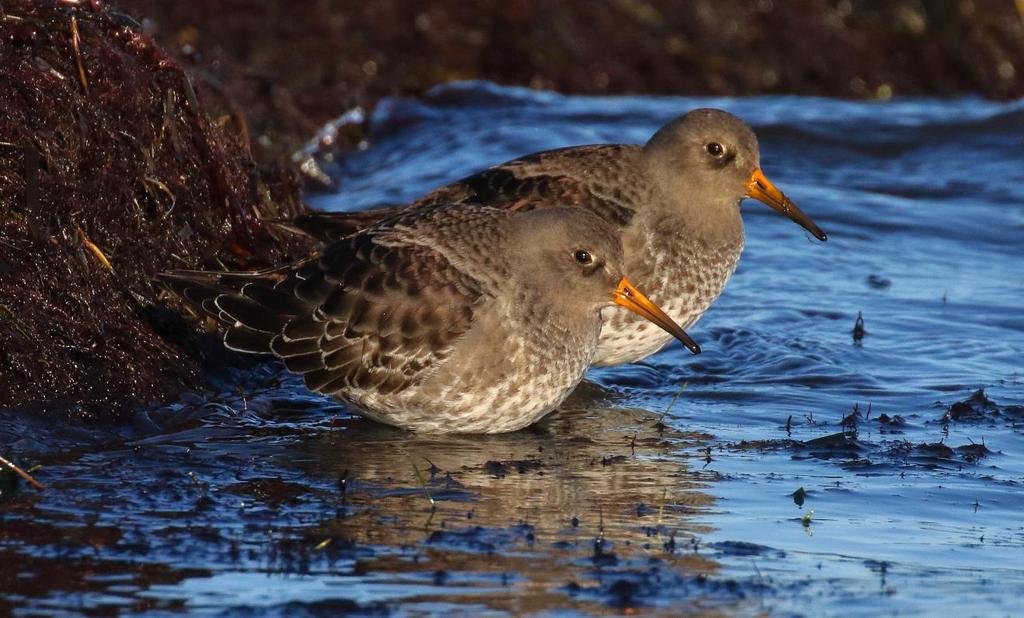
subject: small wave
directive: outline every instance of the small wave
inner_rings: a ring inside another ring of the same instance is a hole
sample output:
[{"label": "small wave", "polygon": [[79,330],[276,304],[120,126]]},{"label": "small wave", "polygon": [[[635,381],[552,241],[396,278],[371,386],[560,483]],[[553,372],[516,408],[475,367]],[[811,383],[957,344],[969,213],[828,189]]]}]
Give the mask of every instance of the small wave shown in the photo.
[{"label": "small wave", "polygon": [[763,139],[788,139],[858,149],[883,156],[932,142],[947,142],[981,134],[1020,133],[1024,128],[1024,100],[1006,103],[994,103],[972,98],[943,100],[916,98],[897,99],[889,102],[855,102],[812,97],[775,96],[734,99],[718,97],[624,96],[571,96],[519,87],[500,86],[486,81],[461,81],[437,86],[420,98],[389,98],[382,101],[374,114],[374,127],[379,130],[401,125],[411,118],[428,118],[463,112],[493,114],[498,109],[515,114],[535,114],[546,118],[575,117],[580,123],[617,121],[629,124],[658,124],[697,107],[718,107],[737,114],[751,124]]}]

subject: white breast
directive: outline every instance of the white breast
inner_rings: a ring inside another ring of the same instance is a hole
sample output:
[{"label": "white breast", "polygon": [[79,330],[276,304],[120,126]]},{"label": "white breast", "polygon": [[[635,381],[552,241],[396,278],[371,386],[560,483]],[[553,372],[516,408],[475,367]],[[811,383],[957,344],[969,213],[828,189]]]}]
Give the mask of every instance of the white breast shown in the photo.
[{"label": "white breast", "polygon": [[[685,329],[695,324],[721,293],[737,264],[742,245],[734,250],[727,250],[718,255],[705,254],[684,256],[673,264],[658,264],[654,272],[663,274],[661,278],[653,283],[634,281],[648,297]],[[671,341],[673,337],[654,324],[622,307],[611,307],[603,310],[604,323],[593,365],[608,366],[636,362],[654,354]],[[699,342],[700,335],[693,337]]]}]

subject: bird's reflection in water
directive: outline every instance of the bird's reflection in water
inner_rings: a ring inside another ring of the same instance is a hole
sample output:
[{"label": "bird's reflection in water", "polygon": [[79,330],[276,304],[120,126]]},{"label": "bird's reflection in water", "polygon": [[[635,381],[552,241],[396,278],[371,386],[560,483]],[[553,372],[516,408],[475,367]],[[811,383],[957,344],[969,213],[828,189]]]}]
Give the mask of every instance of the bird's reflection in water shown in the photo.
[{"label": "bird's reflection in water", "polygon": [[293,463],[312,474],[337,476],[345,495],[337,516],[311,529],[312,537],[394,548],[363,559],[357,569],[366,573],[405,574],[412,572],[473,588],[491,583],[503,592],[498,596],[484,594],[487,604],[518,612],[553,606],[554,596],[571,605],[596,601],[602,607],[625,586],[629,597],[611,605],[647,604],[634,596],[660,593],[649,589],[651,581],[672,577],[674,587],[715,570],[718,566],[700,552],[699,535],[709,529],[697,522],[714,501],[703,489],[708,481],[692,469],[684,451],[693,452],[703,436],[675,432],[659,423],[659,415],[643,410],[602,407],[609,397],[597,385],[587,384],[562,409],[528,430],[498,435],[417,435],[355,418],[342,421],[346,428],[305,442]]},{"label": "bird's reflection in water", "polygon": [[[676,616],[681,602],[719,606],[738,594],[723,588],[717,565],[700,541],[713,499],[705,486],[715,475],[701,472],[703,435],[679,433],[658,423],[660,414],[622,407],[630,400],[593,384],[584,384],[562,409],[528,430],[501,435],[418,435],[351,417],[334,403],[304,391],[294,377],[270,373],[253,388],[149,412],[129,443],[114,439],[91,451],[43,460],[51,488],[9,508],[4,530],[20,531],[11,563],[28,557],[54,570],[43,589],[73,589],[98,600],[137,593],[112,590],[108,580],[80,584],[82,571],[140,578],[153,594],[219,607],[225,603],[274,602],[280,606],[336,602],[370,608],[401,602],[403,610],[439,613],[442,606],[477,615],[489,609],[520,615],[559,608],[597,614],[637,607],[662,608]],[[51,555],[52,538],[60,538],[94,560],[86,566]],[[146,564],[166,565],[168,577],[157,582],[138,567],[137,551],[145,551]],[[53,426],[47,437],[79,436],[78,429]],[[125,541],[94,546],[95,530]]]}]

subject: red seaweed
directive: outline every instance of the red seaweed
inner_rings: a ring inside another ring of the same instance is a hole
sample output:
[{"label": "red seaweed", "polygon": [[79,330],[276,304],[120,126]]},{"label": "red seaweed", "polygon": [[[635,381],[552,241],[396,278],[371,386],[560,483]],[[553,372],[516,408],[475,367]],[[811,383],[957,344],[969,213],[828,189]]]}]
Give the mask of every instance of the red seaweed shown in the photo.
[{"label": "red seaweed", "polygon": [[[171,398],[184,387],[205,381],[198,356],[184,352],[183,342],[168,336],[166,302],[151,284],[152,274],[170,268],[210,266],[221,263],[236,267],[274,263],[307,250],[296,239],[281,239],[261,223],[261,217],[287,217],[303,210],[295,172],[260,166],[251,158],[247,134],[236,123],[219,120],[239,116],[219,92],[162,51],[130,18],[94,3],[4,1],[0,26],[0,202],[0,407],[60,407],[78,416],[113,418],[143,402]],[[191,329],[179,328],[187,339]]]}]

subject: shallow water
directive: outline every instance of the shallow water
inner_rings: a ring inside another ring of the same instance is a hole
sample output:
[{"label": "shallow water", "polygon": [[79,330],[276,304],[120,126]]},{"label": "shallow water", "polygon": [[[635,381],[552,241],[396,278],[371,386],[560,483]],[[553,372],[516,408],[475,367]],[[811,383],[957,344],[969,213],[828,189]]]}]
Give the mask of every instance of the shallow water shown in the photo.
[{"label": "shallow water", "polygon": [[[632,610],[668,614],[916,614],[1011,615],[1024,613],[1024,267],[1024,104],[913,100],[877,104],[790,97],[753,99],[583,98],[468,84],[445,87],[418,101],[390,100],[377,110],[368,147],[337,161],[342,191],[313,199],[320,208],[345,209],[405,201],[481,167],[540,149],[604,141],[642,141],[668,119],[695,106],[716,106],[738,114],[756,127],[766,174],[831,235],[824,245],[757,202],[744,204],[748,243],[738,271],[715,307],[690,331],[705,351],[693,358],[676,344],[643,364],[595,371],[563,410],[528,431],[493,437],[418,437],[353,418],[269,366],[225,381],[225,394],[196,396],[144,414],[128,428],[67,427],[8,411],[0,420],[1,454],[44,464],[37,474],[47,491],[0,487],[0,611],[202,613],[611,614]],[[856,345],[850,333],[860,311],[868,334]]]}]

